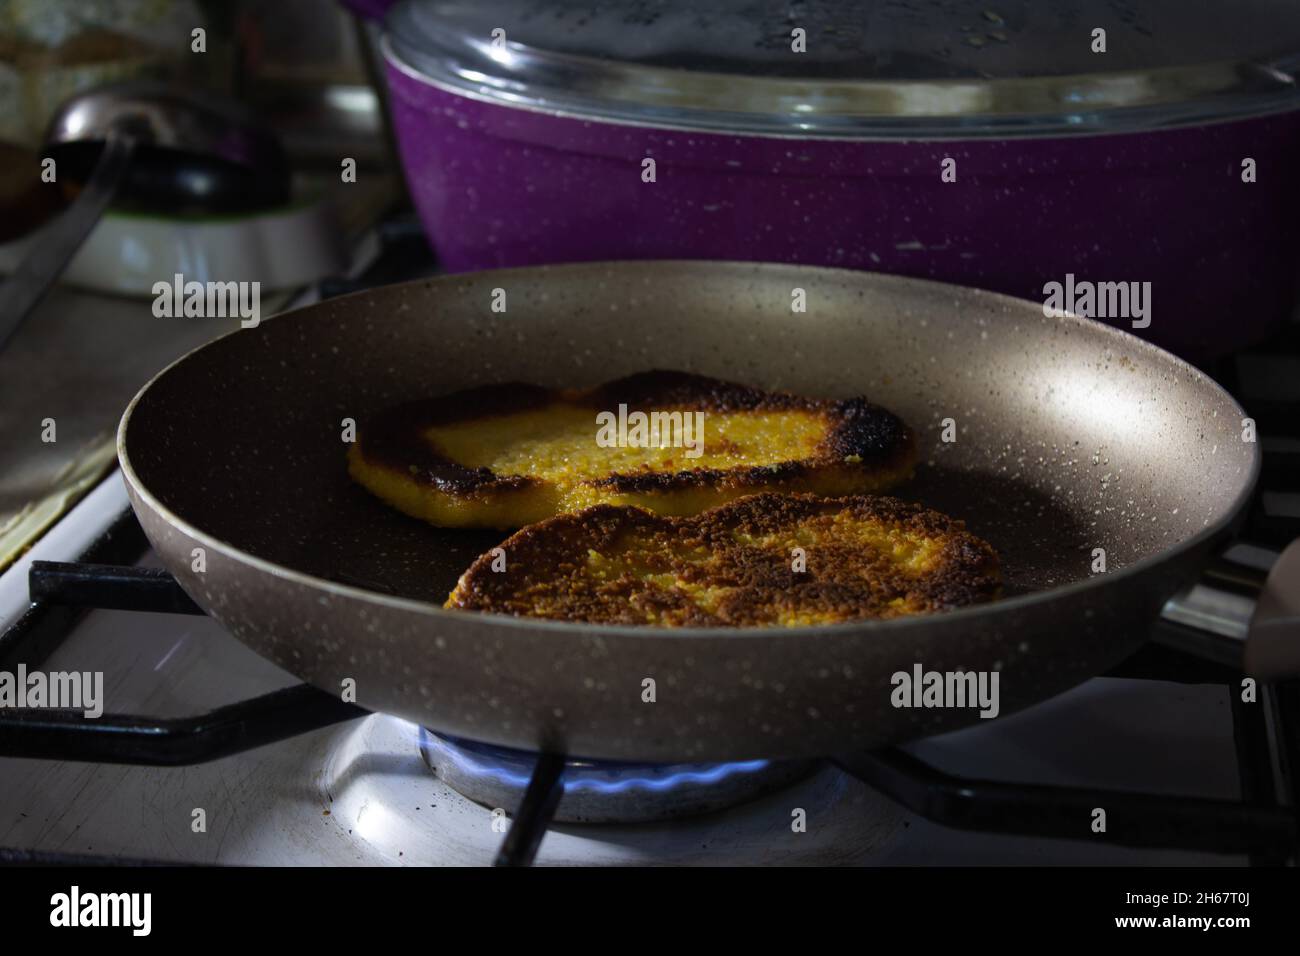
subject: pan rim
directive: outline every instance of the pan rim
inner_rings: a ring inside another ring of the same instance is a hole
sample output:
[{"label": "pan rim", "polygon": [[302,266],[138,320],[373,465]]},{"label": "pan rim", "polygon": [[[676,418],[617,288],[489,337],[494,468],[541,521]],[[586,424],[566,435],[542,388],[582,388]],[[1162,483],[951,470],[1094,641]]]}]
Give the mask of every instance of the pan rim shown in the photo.
[{"label": "pan rim", "polygon": [[[904,632],[936,621],[972,622],[992,614],[1008,614],[1123,582],[1202,546],[1232,527],[1253,494],[1262,466],[1262,454],[1256,441],[1250,450],[1249,474],[1222,516],[1176,544],[1109,573],[982,604],[945,611],[886,620],[869,619],[796,627],[715,627],[667,628],[655,626],[564,621],[480,612],[476,615],[504,628],[569,634],[612,635],[627,638],[701,640],[706,639],[825,638],[868,632]],[[391,595],[321,578],[254,555],[194,526],[171,510],[149,490],[133,468],[127,448],[127,432],[137,405],[157,382],[202,351],[246,330],[237,327],[188,351],[152,376],[133,396],[120,419],[116,435],[116,453],[124,481],[133,496],[180,533],[236,563],[310,589],[398,612],[421,614],[444,624],[464,623],[465,611],[452,611],[431,602]],[[975,294],[1015,308],[1042,307],[1030,300],[969,286],[885,273],[798,264],[706,259],[645,259],[546,264],[464,273],[450,273],[381,286],[383,290],[462,281],[487,273],[507,277],[512,274],[654,265],[716,269],[782,268],[843,278],[869,276],[875,281],[913,287],[940,286]],[[1052,318],[1089,334],[1099,334],[1138,348],[1215,391],[1243,416],[1245,412],[1233,396],[1204,372],[1177,356],[1122,329],[1067,312]],[[284,319],[320,305],[320,301],[265,317],[261,323]],[[371,294],[376,290],[362,290],[328,300],[336,303]]]}]

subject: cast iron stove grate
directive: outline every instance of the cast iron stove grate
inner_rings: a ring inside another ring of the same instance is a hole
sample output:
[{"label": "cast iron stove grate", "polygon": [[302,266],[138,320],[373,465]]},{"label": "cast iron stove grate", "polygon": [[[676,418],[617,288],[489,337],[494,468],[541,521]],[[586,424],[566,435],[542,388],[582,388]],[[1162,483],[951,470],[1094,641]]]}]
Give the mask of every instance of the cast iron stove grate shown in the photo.
[{"label": "cast iron stove grate", "polygon": [[[1109,832],[1092,836],[1118,845],[1247,854],[1255,864],[1282,864],[1296,858],[1297,822],[1288,779],[1278,779],[1263,708],[1241,704],[1233,692],[1233,719],[1243,799],[1236,801],[1024,784],[953,777],[896,748],[831,756],[832,763],[933,822],[957,828],[1009,835],[1066,838],[1077,836],[1079,819],[1095,806],[1111,807]],[[213,760],[367,714],[364,709],[304,684],[228,705],[200,715],[172,719],[106,714],[91,722],[74,711],[17,711],[0,717],[0,752],[3,756],[172,767]],[[0,665],[38,665],[87,608],[203,614],[166,572],[126,565],[143,554],[148,544],[129,510],[88,551],[83,562],[36,562],[30,572],[33,607],[0,639]],[[524,865],[533,860],[562,792],[564,756],[542,754],[498,854],[497,864]],[[1110,676],[1237,685],[1238,672],[1150,643]],[[1296,686],[1271,688],[1281,766],[1293,766],[1300,713]],[[84,863],[88,860],[16,849],[0,850],[0,860]]]}]

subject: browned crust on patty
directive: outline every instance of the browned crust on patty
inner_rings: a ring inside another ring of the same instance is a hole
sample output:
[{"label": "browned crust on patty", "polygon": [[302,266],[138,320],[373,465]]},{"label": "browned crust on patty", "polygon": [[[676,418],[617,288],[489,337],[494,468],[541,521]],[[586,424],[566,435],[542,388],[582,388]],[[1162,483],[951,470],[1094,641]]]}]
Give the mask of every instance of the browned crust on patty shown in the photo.
[{"label": "browned crust on patty", "polygon": [[487,467],[470,468],[445,456],[422,437],[430,427],[527,411],[562,402],[604,411],[622,404],[641,410],[683,407],[708,413],[804,410],[825,416],[829,429],[813,456],[797,461],[745,468],[611,474],[591,482],[594,486],[625,493],[667,491],[706,484],[742,488],[796,480],[832,465],[843,467],[848,459],[863,470],[895,471],[909,466],[916,450],[914,436],[900,417],[859,397],[840,400],[814,399],[777,391],[773,392],[681,371],[653,370],[627,376],[587,390],[563,390],[522,383],[483,386],[394,406],[361,420],[356,451],[368,462],[405,472],[415,480],[444,493],[468,498],[487,492],[522,489],[539,480],[528,476],[498,475]]},{"label": "browned crust on patty", "polygon": [[[449,608],[605,624],[657,624],[669,626],[772,626],[781,613],[809,614],[832,621],[893,617],[951,609],[991,600],[999,591],[998,559],[991,545],[967,531],[963,522],[915,504],[880,496],[819,497],[814,495],[767,493],[746,497],[690,517],[663,517],[636,507],[600,505],[575,514],[560,515],[526,527],[503,542],[506,570],[493,572],[493,553],[482,555],[466,570],[445,605]],[[887,554],[862,545],[860,540],[827,532],[821,520],[839,513],[876,528],[920,537],[937,545],[937,553],[921,572],[909,572]],[[678,588],[650,587],[634,573],[603,579],[588,573],[589,552],[617,560],[630,535],[637,541],[636,564],[684,582],[728,590],[716,608],[707,611]],[[795,571],[785,545],[761,546],[737,541],[737,535],[759,536],[820,527],[824,536],[807,547],[806,570]],[[707,555],[704,562],[683,559],[682,554]]]}]

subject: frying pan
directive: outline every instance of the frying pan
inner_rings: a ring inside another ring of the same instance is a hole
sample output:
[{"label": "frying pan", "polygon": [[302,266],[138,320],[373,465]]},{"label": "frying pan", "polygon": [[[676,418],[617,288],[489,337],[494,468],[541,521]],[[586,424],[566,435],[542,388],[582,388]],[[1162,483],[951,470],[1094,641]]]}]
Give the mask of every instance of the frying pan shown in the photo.
[{"label": "frying pan", "polygon": [[[380,288],[287,313],[207,344],[161,372],[132,400],[119,429],[119,456],[133,507],[163,562],[194,600],[246,644],[296,675],[333,694],[353,679],[358,703],[447,733],[509,746],[598,758],[655,762],[824,755],[916,738],[979,720],[976,709],[895,709],[890,700],[895,671],[998,670],[1002,715],[1042,700],[1109,668],[1142,644],[1165,599],[1190,581],[1242,509],[1259,471],[1258,447],[1242,439],[1243,412],[1227,394],[1190,365],[1130,335],[1078,317],[1047,318],[1038,304],[945,284],[850,271],[770,264],[660,261],[540,267],[452,276]],[[348,480],[342,426],[395,402],[493,382],[586,386],[654,366],[688,370],[760,386],[823,396],[864,395],[904,416],[920,437],[918,476],[896,492],[962,518],[1001,553],[1006,597],[992,604],[918,618],[795,629],[667,629],[585,625],[448,611],[438,606],[472,558],[502,540],[504,533],[436,529],[400,515]],[[794,288],[806,290],[807,312],[791,312]],[[493,313],[494,289],[505,289],[507,311]],[[642,700],[646,678],[655,680],[655,701]],[[941,440],[949,418],[957,440]]]}]

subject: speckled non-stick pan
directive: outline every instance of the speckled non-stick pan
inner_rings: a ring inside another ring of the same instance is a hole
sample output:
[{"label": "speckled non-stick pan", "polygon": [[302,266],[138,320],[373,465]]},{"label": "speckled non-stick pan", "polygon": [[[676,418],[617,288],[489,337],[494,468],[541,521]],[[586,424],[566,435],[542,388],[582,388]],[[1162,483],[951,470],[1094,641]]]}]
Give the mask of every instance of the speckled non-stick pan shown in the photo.
[{"label": "speckled non-stick pan", "polygon": [[[975,708],[895,708],[890,677],[897,671],[998,671],[1002,715],[1052,695],[1110,667],[1140,644],[1167,597],[1189,581],[1247,500],[1259,467],[1258,445],[1242,439],[1242,409],[1202,373],[1143,341],[1088,320],[1044,317],[1041,305],[965,288],[874,274],[783,265],[640,262],[497,271],[397,285],[324,302],[228,335],[177,361],[141,391],[122,420],[118,452],[134,508],[166,566],[196,601],[245,643],[293,673],[332,693],[353,678],[359,704],[453,734],[500,744],[592,757],[663,761],[822,755],[909,739],[979,720]],[[904,416],[920,437],[918,476],[896,492],[962,518],[1001,553],[1006,597],[990,605],[919,618],[798,629],[670,630],[582,625],[446,611],[439,606],[465,566],[504,534],[439,530],[400,515],[348,480],[342,424],[397,401],[503,380],[583,387],[649,367],[685,369],[758,386],[824,396],[864,395]],[[807,312],[791,311],[795,288],[806,290]],[[505,290],[506,312],[493,312],[494,289]],[[941,441],[944,419],[952,419],[956,441]],[[643,700],[644,679],[655,680],[655,701]]]}]

